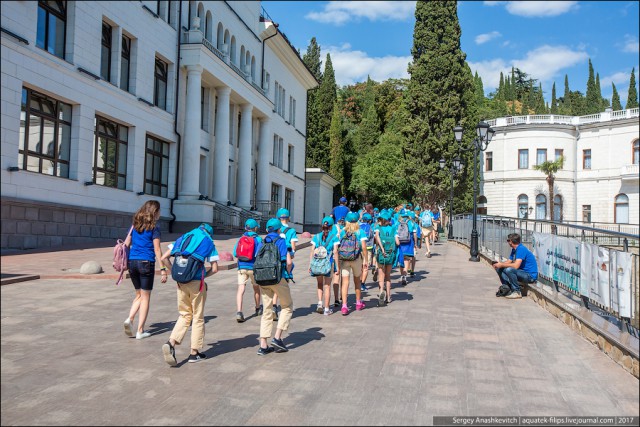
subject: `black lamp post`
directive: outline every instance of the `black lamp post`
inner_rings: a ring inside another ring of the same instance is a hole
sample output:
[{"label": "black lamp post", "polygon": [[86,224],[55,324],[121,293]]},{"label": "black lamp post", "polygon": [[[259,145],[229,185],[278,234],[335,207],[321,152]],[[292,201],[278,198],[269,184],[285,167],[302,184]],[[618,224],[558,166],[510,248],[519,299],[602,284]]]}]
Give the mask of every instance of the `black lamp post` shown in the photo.
[{"label": "black lamp post", "polygon": [[[449,171],[451,178],[451,185],[449,207],[448,238],[450,240],[454,239],[453,232],[452,221],[453,217],[453,213],[452,206],[453,208],[454,182],[454,176],[458,174],[459,170],[460,172],[465,165],[459,157],[455,157],[452,162],[449,166]],[[440,168],[444,170],[446,166],[446,161],[443,157],[439,162]]]},{"label": "black lamp post", "polygon": [[[473,141],[474,157],[473,172],[473,226],[471,235],[470,252],[470,256],[469,261],[476,262],[480,262],[478,244],[477,217],[477,183],[478,175],[477,171],[478,165],[478,156],[480,151],[485,151],[487,148],[495,132],[488,123],[481,121],[476,127],[476,137]],[[456,135],[456,139],[460,141],[462,138],[462,128],[458,126],[453,130]],[[457,139],[459,135],[461,139]]]}]

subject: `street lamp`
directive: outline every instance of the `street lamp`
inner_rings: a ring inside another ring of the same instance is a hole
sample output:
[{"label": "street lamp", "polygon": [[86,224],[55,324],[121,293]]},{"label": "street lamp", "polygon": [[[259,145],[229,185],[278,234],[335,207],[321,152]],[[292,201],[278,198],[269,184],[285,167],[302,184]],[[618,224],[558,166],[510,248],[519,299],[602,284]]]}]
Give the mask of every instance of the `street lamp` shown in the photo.
[{"label": "street lamp", "polygon": [[[453,220],[453,213],[452,206],[453,208],[454,176],[456,175],[463,169],[464,165],[463,161],[459,157],[455,157],[449,167],[449,171],[451,178],[451,185],[449,207],[448,238],[447,236],[448,240],[452,240],[454,238],[453,233],[452,218]],[[446,161],[443,157],[439,162],[440,168],[444,170],[446,166]],[[461,139],[461,133],[460,136]]]},{"label": "street lamp", "polygon": [[[470,252],[470,256],[469,261],[475,262],[479,262],[478,238],[477,223],[477,183],[478,175],[477,171],[478,167],[478,156],[480,151],[485,151],[487,148],[495,133],[488,123],[481,121],[476,127],[476,137],[473,141],[474,157],[473,172],[473,226],[471,235]],[[454,134],[459,142],[462,138],[462,128],[458,126],[454,128]]]},{"label": "street lamp", "polygon": [[519,209],[520,211],[520,217],[526,219],[527,209],[527,207],[523,205],[521,205]]},{"label": "street lamp", "polygon": [[356,204],[356,200],[353,198],[351,198],[349,204],[351,212],[352,211],[354,210]]}]

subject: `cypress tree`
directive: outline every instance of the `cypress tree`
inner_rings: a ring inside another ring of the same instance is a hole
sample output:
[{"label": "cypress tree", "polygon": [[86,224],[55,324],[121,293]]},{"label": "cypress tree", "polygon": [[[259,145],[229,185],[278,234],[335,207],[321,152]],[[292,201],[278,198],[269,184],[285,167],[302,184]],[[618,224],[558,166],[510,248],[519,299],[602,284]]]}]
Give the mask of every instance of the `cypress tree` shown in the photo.
[{"label": "cypress tree", "polygon": [[569,75],[565,74],[564,89],[563,102],[561,108],[561,113],[565,115],[571,115],[572,113],[571,98],[571,94],[569,86],[568,76]]},{"label": "cypress tree", "polygon": [[592,64],[591,59],[589,59],[589,75],[587,83],[586,102],[586,114],[594,114],[600,112],[601,96],[597,92],[596,82],[595,81],[594,70]]},{"label": "cypress tree", "polygon": [[[468,146],[473,136],[477,122],[477,109],[475,101],[473,75],[466,61],[466,54],[461,50],[460,43],[461,32],[457,14],[457,1],[440,1],[434,2],[418,1],[416,5],[412,52],[412,60],[408,68],[410,78],[404,100],[409,119],[401,130],[407,141],[404,153],[406,161],[406,175],[412,196],[435,202],[440,202],[448,199],[449,183],[446,172],[440,170],[438,162],[441,157],[451,159],[458,150],[453,134],[453,128],[459,124],[465,128],[464,139]],[[463,182],[458,187],[458,191],[464,192],[469,186]],[[469,161],[465,158],[465,164],[469,165]],[[464,155],[469,156],[470,149]]]},{"label": "cypress tree", "polygon": [[313,108],[309,108],[309,112],[307,128],[308,166],[321,168],[326,171],[329,167],[329,132],[333,107],[337,99],[335,76],[332,65],[330,55],[327,54],[324,73],[319,88],[316,90],[313,101]]},{"label": "cypress tree", "polygon": [[620,98],[615,85],[612,81],[612,100],[611,105],[613,110],[616,111],[622,110],[622,108]]},{"label": "cypress tree", "polygon": [[555,83],[554,81],[552,88],[552,96],[551,100],[550,113],[553,114],[558,114],[558,108],[556,96],[556,88]]},{"label": "cypress tree", "polygon": [[380,121],[375,107],[375,103],[371,102],[366,108],[361,122],[358,127],[359,141],[359,147],[360,152],[365,152],[378,144],[381,132],[380,129]]},{"label": "cypress tree", "polygon": [[[324,167],[321,157],[322,146],[319,141],[320,137],[319,132],[320,127],[318,109],[316,98],[317,98],[318,86],[315,89],[308,91],[307,102],[307,128],[306,151],[306,165],[309,167]],[[312,73],[318,82],[321,82],[322,76],[321,72],[320,49],[314,36],[312,38],[306,52],[302,60]]]},{"label": "cypress tree", "polygon": [[309,69],[312,73],[318,82],[320,82],[322,77],[321,68],[321,59],[320,61],[321,50],[317,42],[315,37],[312,38],[305,54],[302,59],[304,63]]},{"label": "cypress tree", "polygon": [[[504,99],[505,95],[505,90],[504,77],[502,72],[500,72],[500,77],[498,89],[495,98],[500,99]],[[475,79],[479,78],[476,70]]]},{"label": "cypress tree", "polygon": [[335,102],[332,110],[329,137],[329,147],[330,155],[328,171],[334,178],[340,182],[339,187],[338,194],[343,194],[347,187],[344,181],[344,159],[345,155],[342,134],[341,118],[339,104]]},{"label": "cypress tree", "polygon": [[[478,108],[482,108],[484,104],[485,99],[482,79],[481,78],[476,71],[474,79],[475,92],[476,102]],[[500,94],[500,89],[499,92]]]},{"label": "cypress tree", "polygon": [[603,99],[602,94],[600,82],[599,73],[596,73],[596,81],[595,79],[596,85],[596,94],[599,98],[600,104],[599,112],[604,111],[604,109],[607,105],[608,104],[604,98]]},{"label": "cypress tree", "polygon": [[627,100],[625,108],[627,109],[638,108],[638,96],[636,87],[635,74],[635,66],[631,73],[629,87]]}]

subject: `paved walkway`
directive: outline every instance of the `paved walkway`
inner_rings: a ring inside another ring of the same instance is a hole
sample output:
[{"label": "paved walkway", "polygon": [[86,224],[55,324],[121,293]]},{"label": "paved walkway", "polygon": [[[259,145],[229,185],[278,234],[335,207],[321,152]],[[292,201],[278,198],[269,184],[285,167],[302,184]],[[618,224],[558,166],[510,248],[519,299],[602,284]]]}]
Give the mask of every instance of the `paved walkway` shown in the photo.
[{"label": "paved walkway", "polygon": [[[393,286],[393,302],[385,308],[376,308],[374,287],[367,294],[365,311],[326,317],[315,313],[315,281],[305,275],[309,248],[297,252],[297,283],[292,285],[295,313],[285,340],[291,352],[256,356],[259,320],[253,316],[241,325],[235,321],[236,270],[226,270],[208,279],[210,292],[206,306],[205,362],[169,367],[162,358],[161,345],[167,340],[177,316],[175,283],[155,283],[148,326],[154,334],[142,342],[125,336],[122,327],[133,293],[129,279],[117,288],[111,278],[71,279],[48,278],[1,286],[1,425],[161,425],[429,425],[434,415],[586,415],[609,416],[638,415],[638,380],[532,301],[495,298],[496,276],[487,264],[467,262],[468,252],[445,242],[436,246],[434,257],[418,259],[418,275],[405,287]],[[37,254],[29,263],[26,255],[2,256],[2,273],[15,272],[8,267],[22,264],[21,273],[30,273],[31,262],[42,262],[39,273],[46,277],[47,270],[79,267],[83,250]],[[108,261],[104,269],[110,270],[111,247],[92,249],[92,256]],[[188,347],[177,346],[178,361],[187,359]],[[245,296],[245,315],[253,310],[249,291]]]}]

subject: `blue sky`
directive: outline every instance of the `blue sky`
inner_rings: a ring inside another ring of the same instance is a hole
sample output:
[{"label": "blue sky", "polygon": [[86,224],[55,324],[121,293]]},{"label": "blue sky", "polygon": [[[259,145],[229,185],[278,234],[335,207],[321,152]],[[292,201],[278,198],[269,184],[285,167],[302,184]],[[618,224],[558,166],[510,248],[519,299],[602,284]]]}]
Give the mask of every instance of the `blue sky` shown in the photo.
[{"label": "blue sky", "polygon": [[[588,59],[591,58],[595,70],[600,76],[603,96],[610,99],[612,91],[611,82],[615,85],[625,106],[631,68],[635,67],[638,82],[639,28],[639,3],[635,1],[474,1],[458,2],[458,15],[462,31],[462,48],[472,69],[482,77],[486,94],[494,90],[498,83],[500,71],[508,72],[513,64],[542,82],[545,99],[550,101],[552,84],[555,80],[558,96],[562,95],[564,88],[564,76],[568,73],[570,89],[585,93],[588,76]],[[304,54],[311,38],[315,36],[320,47],[323,63],[327,53],[331,54],[338,84],[343,85],[366,80],[367,75],[378,82],[391,77],[408,77],[407,65],[410,60],[413,33],[415,1],[278,1],[262,0],[262,6],[294,45]]]}]

